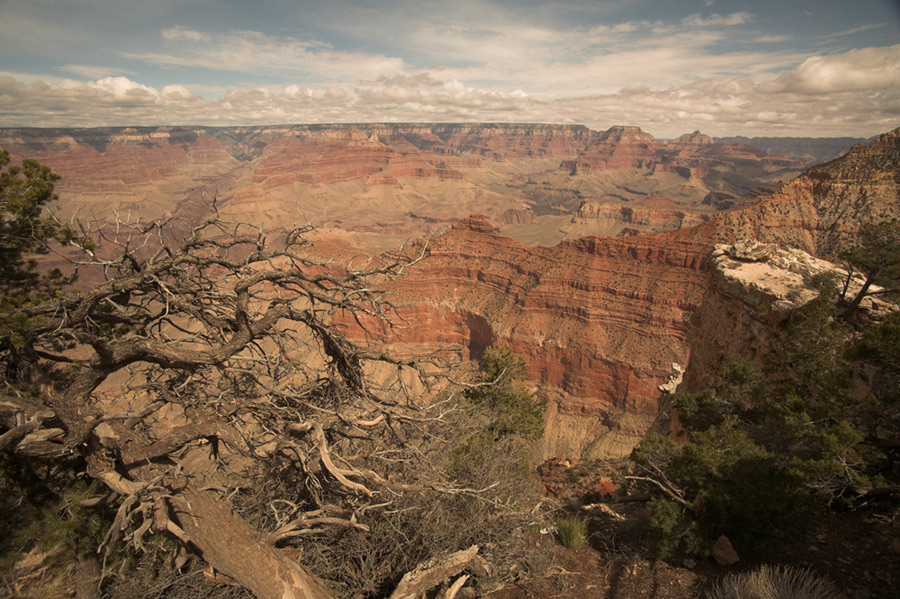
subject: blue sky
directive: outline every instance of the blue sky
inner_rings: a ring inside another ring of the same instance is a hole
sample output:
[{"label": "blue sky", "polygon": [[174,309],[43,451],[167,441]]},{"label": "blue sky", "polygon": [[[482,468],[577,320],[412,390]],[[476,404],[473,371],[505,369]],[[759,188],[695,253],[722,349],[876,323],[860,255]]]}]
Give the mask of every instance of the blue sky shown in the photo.
[{"label": "blue sky", "polygon": [[564,2],[520,0],[388,0],[379,2],[259,0],[0,0],[0,126],[234,125],[333,122],[434,122],[475,121],[579,123],[601,130],[617,124],[636,125],[660,138],[697,130],[713,135],[869,136],[900,126],[900,3],[896,0],[790,0],[743,2],[720,0],[584,0]]}]

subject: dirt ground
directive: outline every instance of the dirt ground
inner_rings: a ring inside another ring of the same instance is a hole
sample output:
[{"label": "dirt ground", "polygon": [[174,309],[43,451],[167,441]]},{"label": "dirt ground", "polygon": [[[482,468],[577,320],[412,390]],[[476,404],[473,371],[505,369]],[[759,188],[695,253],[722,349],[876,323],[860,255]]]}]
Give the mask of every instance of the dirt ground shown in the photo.
[{"label": "dirt ground", "polygon": [[900,596],[900,518],[895,505],[875,504],[854,511],[825,513],[806,538],[768,550],[764,556],[744,557],[734,566],[720,566],[711,559],[699,560],[696,564],[672,563],[655,558],[648,513],[641,502],[595,504],[594,509],[584,510],[584,498],[595,500],[591,493],[609,484],[608,480],[587,479],[562,472],[573,466],[544,468],[542,472],[545,487],[565,511],[578,514],[588,520],[588,543],[577,549],[565,549],[553,532],[528,532],[522,538],[523,550],[542,555],[542,561],[534,560],[532,569],[526,568],[508,585],[488,595],[492,599],[552,598],[557,599],[702,599],[705,590],[727,575],[751,569],[763,563],[787,565],[810,570],[829,578],[851,599],[888,599]]}]

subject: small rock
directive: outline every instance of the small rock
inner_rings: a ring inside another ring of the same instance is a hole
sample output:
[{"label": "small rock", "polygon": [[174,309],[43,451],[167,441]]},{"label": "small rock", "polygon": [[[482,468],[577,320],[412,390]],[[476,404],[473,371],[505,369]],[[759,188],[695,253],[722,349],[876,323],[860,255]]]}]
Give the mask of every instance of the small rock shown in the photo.
[{"label": "small rock", "polygon": [[697,562],[689,558],[685,558],[683,561],[683,566],[688,569],[692,569],[696,567],[697,566]]},{"label": "small rock", "polygon": [[727,537],[722,535],[716,541],[712,549],[712,557],[719,565],[729,566],[739,562],[739,557]]}]

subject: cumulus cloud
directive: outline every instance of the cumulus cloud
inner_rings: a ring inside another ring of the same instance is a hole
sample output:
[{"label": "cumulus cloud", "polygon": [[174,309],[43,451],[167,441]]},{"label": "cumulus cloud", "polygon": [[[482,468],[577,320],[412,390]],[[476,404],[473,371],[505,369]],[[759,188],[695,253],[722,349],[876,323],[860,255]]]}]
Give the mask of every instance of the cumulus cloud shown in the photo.
[{"label": "cumulus cloud", "polygon": [[[460,121],[520,121],[578,123],[604,129],[614,124],[634,124],[659,137],[672,137],[698,128],[709,134],[808,135],[869,135],[896,127],[900,105],[900,46],[861,49],[817,56],[788,52],[766,52],[752,43],[785,41],[785,36],[768,36],[735,27],[754,21],[751,13],[692,15],[674,23],[645,20],[588,24],[558,29],[549,22],[493,19],[433,21],[400,31],[398,44],[413,49],[402,58],[388,51],[339,50],[318,39],[274,36],[255,31],[210,32],[176,24],[157,33],[159,45],[151,50],[129,50],[125,58],[163,67],[155,85],[129,71],[74,63],[58,67],[72,79],[0,72],[0,126],[213,125],[336,122]],[[201,82],[214,81],[207,68],[218,78],[225,71],[246,81],[279,83],[204,86]],[[177,73],[203,73],[195,82],[165,78],[174,68]],[[719,49],[734,38],[726,53]]]},{"label": "cumulus cloud", "polygon": [[787,92],[806,93],[859,92],[900,86],[900,44],[891,47],[854,49],[839,55],[810,57],[795,69],[779,76],[776,81]]},{"label": "cumulus cloud", "polygon": [[613,92],[572,94],[561,97],[513,90],[499,91],[442,75],[443,82],[434,78],[430,70],[378,77],[348,86],[315,87],[295,84],[232,88],[219,98],[202,98],[184,86],[170,85],[159,90],[124,77],[106,77],[86,83],[71,80],[26,82],[0,76],[0,126],[74,126],[188,124],[228,125],[335,122],[514,121],[581,123],[601,130],[615,124],[636,125],[658,137],[671,137],[697,129],[712,135],[746,134],[767,135],[870,135],[900,126],[900,47],[871,48],[809,59],[774,78],[756,80],[746,77],[711,77],[667,88],[646,85],[626,87]]},{"label": "cumulus cloud", "polygon": [[420,73],[412,75],[396,74],[391,76],[381,75],[376,79],[377,83],[388,86],[417,87],[422,85],[437,86],[442,85],[444,82],[433,79],[429,73]]}]

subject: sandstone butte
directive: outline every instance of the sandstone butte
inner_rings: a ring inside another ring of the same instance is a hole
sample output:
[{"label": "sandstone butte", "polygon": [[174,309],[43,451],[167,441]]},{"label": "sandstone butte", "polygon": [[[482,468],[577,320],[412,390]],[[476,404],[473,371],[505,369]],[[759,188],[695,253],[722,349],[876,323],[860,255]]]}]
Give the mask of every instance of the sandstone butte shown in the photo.
[{"label": "sandstone butte", "polygon": [[[869,147],[857,146],[844,157],[815,168],[741,210],[691,212],[727,170],[721,163],[749,161],[758,172],[777,172],[784,157],[749,160],[757,152],[745,144],[717,144],[697,132],[664,145],[636,128],[618,126],[600,134],[583,127],[527,125],[413,125],[399,126],[88,130],[72,131],[0,130],[0,144],[50,165],[62,175],[61,198],[66,211],[108,216],[115,201],[120,216],[131,209],[145,220],[169,213],[195,221],[209,210],[199,196],[217,195],[221,214],[256,222],[268,228],[310,220],[323,223],[317,247],[329,257],[363,259],[366,247],[381,249],[366,236],[378,231],[390,240],[426,234],[428,257],[392,284],[409,324],[386,333],[393,351],[412,354],[443,350],[474,359],[491,342],[506,343],[526,358],[532,385],[549,400],[543,457],[562,454],[587,456],[622,455],[655,425],[660,414],[660,385],[676,372],[672,364],[687,365],[689,381],[701,381],[718,367],[728,331],[740,321],[741,298],[732,298],[729,324],[713,310],[722,288],[707,266],[715,243],[750,239],[796,246],[820,256],[835,256],[862,223],[900,216],[897,185],[900,168],[900,130],[884,134]],[[539,212],[564,189],[598,194],[558,217],[574,228],[578,219],[603,221],[599,229],[631,236],[573,238],[549,247],[526,245],[495,231],[510,220],[528,221],[524,227],[547,226]],[[656,186],[674,179],[693,189],[690,203],[632,188],[650,180]],[[604,196],[596,190],[611,186],[619,192]],[[634,234],[670,228],[678,230],[650,235]],[[487,212],[458,221],[459,214]]]}]

